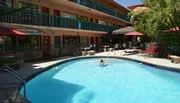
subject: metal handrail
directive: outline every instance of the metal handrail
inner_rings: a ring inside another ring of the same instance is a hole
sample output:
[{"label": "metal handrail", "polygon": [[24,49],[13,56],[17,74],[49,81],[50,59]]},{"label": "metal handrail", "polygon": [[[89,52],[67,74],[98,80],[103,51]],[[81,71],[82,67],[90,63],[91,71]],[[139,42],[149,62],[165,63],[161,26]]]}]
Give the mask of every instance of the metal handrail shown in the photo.
[{"label": "metal handrail", "polygon": [[24,78],[19,74],[11,68],[8,66],[5,65],[0,68],[1,69],[8,72],[17,79],[23,83],[24,91],[24,97],[26,97],[26,82]]}]

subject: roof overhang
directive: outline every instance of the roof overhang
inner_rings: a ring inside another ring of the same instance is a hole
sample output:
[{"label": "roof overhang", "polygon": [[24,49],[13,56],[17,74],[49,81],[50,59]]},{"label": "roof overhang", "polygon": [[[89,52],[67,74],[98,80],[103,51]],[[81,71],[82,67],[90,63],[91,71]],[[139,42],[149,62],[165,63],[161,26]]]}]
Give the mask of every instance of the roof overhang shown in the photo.
[{"label": "roof overhang", "polygon": [[41,34],[44,35],[42,34],[46,35],[50,35],[54,32],[56,31],[69,32],[81,33],[85,33],[90,34],[88,33],[95,34],[106,34],[109,32],[97,31],[85,30],[73,29],[69,28],[65,28],[51,27],[43,26],[29,25],[16,24],[8,23],[4,23],[0,22],[0,25],[3,25],[3,27],[13,28],[18,29],[32,29],[37,30],[43,33]]}]

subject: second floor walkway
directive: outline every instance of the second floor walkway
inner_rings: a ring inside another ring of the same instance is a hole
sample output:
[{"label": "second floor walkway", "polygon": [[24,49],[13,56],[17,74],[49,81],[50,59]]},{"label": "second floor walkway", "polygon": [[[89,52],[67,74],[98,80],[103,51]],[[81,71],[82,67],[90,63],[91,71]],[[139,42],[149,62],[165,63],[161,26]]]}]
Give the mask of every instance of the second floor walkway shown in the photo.
[{"label": "second floor walkway", "polygon": [[[67,28],[76,29],[85,30],[100,31],[104,31],[108,32],[119,28],[117,27],[108,26],[104,25],[95,23],[91,23],[86,21],[82,21],[74,19],[62,17],[60,16],[51,15],[37,12],[24,10],[25,11],[21,11],[13,13],[9,15],[4,16],[0,18],[0,22],[12,23],[17,24],[34,25],[43,26],[52,27]],[[13,10],[13,8],[9,8],[2,6],[0,6],[0,10],[3,12],[7,12],[8,11]]]}]

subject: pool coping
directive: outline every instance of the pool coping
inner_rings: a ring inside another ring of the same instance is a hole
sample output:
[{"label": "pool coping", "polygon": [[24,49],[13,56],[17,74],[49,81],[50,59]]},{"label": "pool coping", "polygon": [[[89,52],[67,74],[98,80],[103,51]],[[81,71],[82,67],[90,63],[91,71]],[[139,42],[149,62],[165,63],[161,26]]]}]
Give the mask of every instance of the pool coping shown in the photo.
[{"label": "pool coping", "polygon": [[[51,69],[52,68],[61,64],[71,61],[80,59],[93,58],[106,58],[108,57],[106,56],[80,56],[76,57],[71,57],[66,59],[62,59],[62,60],[58,62],[43,68],[42,68],[39,70],[31,74],[25,78],[26,82],[30,81],[31,79],[44,72]],[[168,71],[180,73],[180,68],[171,67],[163,65],[156,64],[145,61],[140,60],[132,58],[125,57],[113,56],[109,56],[108,58],[110,58],[123,59],[132,61],[144,64],[149,66],[154,67],[161,70],[166,70]]]}]

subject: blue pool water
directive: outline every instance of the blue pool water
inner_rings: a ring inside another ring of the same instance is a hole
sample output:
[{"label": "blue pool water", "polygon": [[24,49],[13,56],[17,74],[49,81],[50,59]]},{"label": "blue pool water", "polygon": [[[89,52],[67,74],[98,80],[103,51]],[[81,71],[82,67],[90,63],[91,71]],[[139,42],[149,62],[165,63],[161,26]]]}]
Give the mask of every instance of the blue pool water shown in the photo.
[{"label": "blue pool water", "polygon": [[103,58],[109,64],[106,66],[100,66],[99,64],[100,58],[94,58],[92,59],[83,59],[75,60],[62,64],[47,71],[37,76],[31,80],[27,84],[27,98],[33,103],[180,103],[180,74],[163,70],[156,69],[156,68],[139,63],[131,61],[120,59],[111,59]]}]

